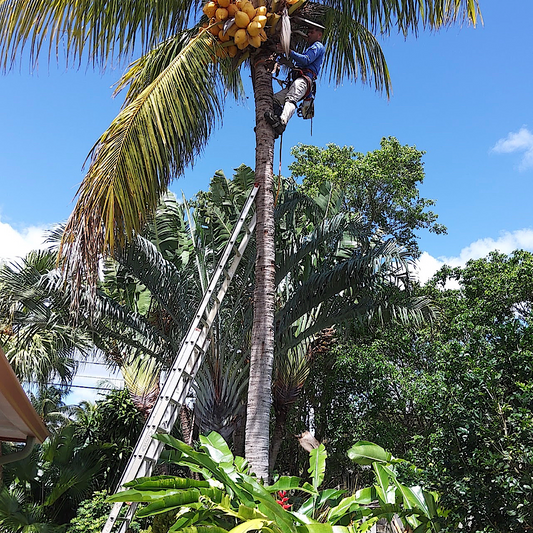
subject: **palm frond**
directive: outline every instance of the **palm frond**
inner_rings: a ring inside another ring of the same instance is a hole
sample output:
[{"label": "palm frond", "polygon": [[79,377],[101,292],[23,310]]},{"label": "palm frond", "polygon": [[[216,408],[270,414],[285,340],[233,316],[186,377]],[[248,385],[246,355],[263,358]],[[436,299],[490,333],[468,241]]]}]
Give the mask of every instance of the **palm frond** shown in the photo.
[{"label": "palm frond", "polygon": [[225,439],[230,437],[241,422],[244,415],[246,393],[248,384],[248,365],[245,354],[241,351],[235,351],[225,356],[223,351],[217,351],[208,356],[200,370],[193,385],[196,395],[195,408],[194,406],[195,419],[202,432],[218,431]]},{"label": "palm frond", "polygon": [[[331,253],[337,248],[342,247],[343,239],[346,232],[353,228],[358,230],[362,230],[361,226],[349,221],[348,217],[341,213],[333,217],[326,219],[310,234],[305,235],[299,243],[293,243],[293,247],[286,247],[278,251],[277,258],[277,264],[281,266],[276,271],[276,281],[278,285],[289,272],[293,271],[296,266],[311,259],[313,255],[323,252],[325,247]],[[313,268],[310,264],[308,269]]]},{"label": "palm frond", "polygon": [[66,260],[66,273],[71,275],[77,288],[86,280],[94,286],[96,282],[98,261],[105,254],[111,255],[117,246],[123,246],[126,240],[141,229],[149,213],[154,211],[161,196],[172,179],[180,175],[204,146],[217,118],[221,116],[223,95],[218,70],[213,67],[211,39],[204,31],[190,40],[164,71],[121,112],[93,148],[90,168],[80,187],[78,201],[65,229],[60,253]]},{"label": "palm frond", "polygon": [[196,0],[191,2],[183,0],[154,0],[149,3],[141,0],[105,0],[98,2],[87,0],[72,2],[68,0],[1,0],[0,5],[0,66],[5,70],[11,67],[24,50],[28,52],[30,62],[35,68],[43,51],[48,54],[48,60],[65,55],[68,64],[80,64],[84,61],[104,68],[116,59],[121,60],[130,56],[134,50],[144,52],[187,27],[191,17],[203,2]]},{"label": "palm frond", "polygon": [[347,15],[374,33],[390,34],[395,29],[405,35],[411,32],[416,34],[420,27],[434,29],[449,26],[458,22],[468,22],[476,25],[479,20],[482,24],[482,18],[478,0],[382,0],[378,1],[358,0],[324,0],[325,5]]},{"label": "palm frond", "polygon": [[[124,105],[130,104],[165,71],[188,44],[190,40],[196,36],[200,30],[200,26],[196,26],[191,29],[182,32],[159,44],[130,65],[128,69],[117,83],[114,95],[127,88],[127,92]],[[230,59],[217,59],[220,75],[224,82],[225,88],[238,100],[242,99],[244,93],[239,70],[233,68]]]},{"label": "palm frond", "polygon": [[143,236],[153,243],[165,259],[180,269],[186,267],[193,258],[195,251],[194,233],[189,216],[189,207],[185,199],[180,203],[174,194],[168,193],[161,198],[155,214],[143,231]]},{"label": "palm frond", "polygon": [[2,289],[2,297],[0,301],[0,340],[4,345],[9,360],[20,379],[45,384],[57,376],[63,385],[67,385],[71,380],[77,366],[74,356],[75,349],[83,354],[89,352],[92,345],[90,337],[85,330],[71,327],[70,322],[68,297],[63,289],[54,285],[53,278],[59,274],[55,269],[56,253],[52,251],[32,252],[18,262],[5,265],[0,268],[0,285]]},{"label": "palm frond", "polygon": [[120,254],[118,260],[125,271],[133,275],[136,279],[141,280],[143,284],[150,292],[151,296],[171,317],[176,327],[180,324],[186,324],[192,315],[199,301],[199,291],[194,277],[190,275],[192,269],[190,265],[179,270],[170,262],[164,259],[162,255],[152,243],[143,237],[137,235]]},{"label": "palm frond", "polygon": [[[120,304],[106,295],[98,293],[91,306],[92,313],[89,318],[93,339],[97,347],[106,353],[107,357],[115,362],[121,362],[125,358],[139,352],[160,360],[167,360],[177,348],[171,337],[167,336],[165,332],[149,323],[145,317]],[[88,305],[82,301],[82,307]]]},{"label": "palm frond", "polygon": [[287,322],[280,324],[281,329],[286,324],[292,324],[296,319],[330,298],[334,297],[349,288],[358,287],[362,289],[371,288],[378,280],[393,276],[393,272],[389,267],[392,262],[402,260],[395,242],[389,241],[379,245],[373,249],[355,250],[351,258],[336,264],[331,268],[327,268],[313,273],[302,283],[296,287],[291,296],[284,305],[286,311],[284,315]]},{"label": "palm frond", "polygon": [[347,11],[350,5],[342,4],[339,9],[327,11],[325,20],[326,30],[325,46],[326,50],[324,68],[329,71],[329,80],[339,84],[345,79],[358,79],[365,84],[373,84],[378,91],[385,91],[388,97],[391,93],[391,79],[383,51],[378,41],[371,31],[352,17]]},{"label": "palm frond", "polygon": [[121,370],[125,384],[130,394],[132,401],[135,406],[144,416],[148,416],[148,414],[156,402],[160,389],[160,375],[162,366],[158,360],[146,356],[131,359],[121,366]]}]

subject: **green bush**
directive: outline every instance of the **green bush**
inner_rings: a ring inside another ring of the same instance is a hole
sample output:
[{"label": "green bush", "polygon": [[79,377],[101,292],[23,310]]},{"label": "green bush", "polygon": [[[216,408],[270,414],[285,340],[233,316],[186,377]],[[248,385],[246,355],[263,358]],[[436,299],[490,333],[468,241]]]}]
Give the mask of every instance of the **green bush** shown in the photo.
[{"label": "green bush", "polygon": [[[82,502],[78,508],[76,517],[71,520],[66,533],[100,533],[104,526],[111,510],[111,504],[107,502],[107,491],[94,491],[92,498]],[[140,525],[138,521],[133,521],[130,525],[130,531],[137,533],[142,533]]]}]

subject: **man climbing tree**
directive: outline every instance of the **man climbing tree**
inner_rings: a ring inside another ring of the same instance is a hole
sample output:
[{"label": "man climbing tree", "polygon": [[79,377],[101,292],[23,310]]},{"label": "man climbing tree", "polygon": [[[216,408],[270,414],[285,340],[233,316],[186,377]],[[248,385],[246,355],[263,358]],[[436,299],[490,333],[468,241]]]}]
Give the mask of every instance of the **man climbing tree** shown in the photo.
[{"label": "man climbing tree", "polygon": [[321,41],[323,34],[323,27],[314,25],[308,29],[307,38],[308,48],[301,54],[290,49],[289,56],[298,68],[291,69],[288,80],[293,80],[286,87],[274,95],[274,112],[267,111],[264,116],[274,130],[276,138],[283,133],[288,122],[295,112],[298,102],[310,96],[314,99],[315,89],[315,81],[318,76],[324,58],[325,48]]}]

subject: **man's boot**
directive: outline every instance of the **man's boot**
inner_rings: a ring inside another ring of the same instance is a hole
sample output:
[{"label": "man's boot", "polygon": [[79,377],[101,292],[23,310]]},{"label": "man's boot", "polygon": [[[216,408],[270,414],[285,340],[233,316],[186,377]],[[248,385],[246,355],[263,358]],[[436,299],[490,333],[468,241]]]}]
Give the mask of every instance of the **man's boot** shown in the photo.
[{"label": "man's boot", "polygon": [[286,125],[282,123],[279,116],[275,114],[271,111],[267,111],[264,116],[267,121],[271,126],[275,134],[275,138],[277,138],[284,132]]}]

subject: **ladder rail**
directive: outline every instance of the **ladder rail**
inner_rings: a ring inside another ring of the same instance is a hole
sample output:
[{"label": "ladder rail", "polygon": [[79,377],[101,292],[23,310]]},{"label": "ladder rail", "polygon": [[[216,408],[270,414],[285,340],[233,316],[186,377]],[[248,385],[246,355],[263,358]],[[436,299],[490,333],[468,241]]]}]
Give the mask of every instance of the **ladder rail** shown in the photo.
[{"label": "ladder rail", "polygon": [[[256,222],[256,215],[254,214],[249,224],[245,226],[246,218],[255,199],[259,186],[255,184],[242,210],[237,222],[221,256],[193,319],[182,342],[156,402],[147,420],[118,485],[117,492],[128,482],[138,477],[149,476],[165,445],[151,436],[159,432],[170,432],[179,415],[179,406],[184,402],[190,387],[203,359],[203,355],[210,341],[209,334],[212,325],[220,309],[221,304],[236,271],[241,258],[252,236]],[[114,525],[118,521],[123,502],[115,502],[101,533],[110,533]],[[138,505],[138,502],[132,502],[121,524],[119,533],[125,533]],[[215,297],[211,309],[207,309],[223,272],[225,277]],[[246,231],[239,246],[235,246],[244,225]],[[234,257],[230,266],[226,271],[226,265],[233,253]],[[206,319],[202,321],[203,314],[207,314]]]}]

